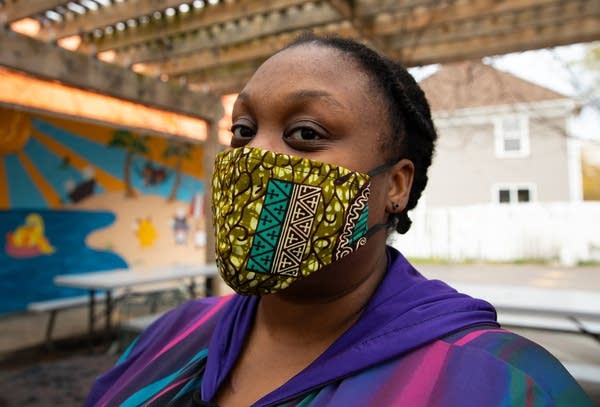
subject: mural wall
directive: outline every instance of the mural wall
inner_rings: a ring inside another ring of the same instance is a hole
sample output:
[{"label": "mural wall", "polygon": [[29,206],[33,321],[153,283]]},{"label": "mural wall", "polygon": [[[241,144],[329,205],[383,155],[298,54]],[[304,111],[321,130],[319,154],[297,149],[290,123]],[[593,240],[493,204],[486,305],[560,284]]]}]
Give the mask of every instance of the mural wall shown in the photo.
[{"label": "mural wall", "polygon": [[29,302],[83,293],[75,290],[56,287],[52,282],[55,275],[131,267],[150,267],[179,263],[194,263],[203,261],[204,232],[202,154],[201,147],[180,139],[174,140],[95,125],[31,114],[0,108],[0,314],[24,310]]}]

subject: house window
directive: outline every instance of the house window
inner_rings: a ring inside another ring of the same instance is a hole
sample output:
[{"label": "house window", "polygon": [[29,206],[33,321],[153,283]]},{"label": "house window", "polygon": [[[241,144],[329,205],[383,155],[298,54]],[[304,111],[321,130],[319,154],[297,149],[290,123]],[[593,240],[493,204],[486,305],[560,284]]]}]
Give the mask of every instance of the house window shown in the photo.
[{"label": "house window", "polygon": [[529,142],[528,119],[526,115],[511,115],[497,118],[495,121],[495,138],[496,156],[501,158],[510,157],[524,157],[529,155]]},{"label": "house window", "polygon": [[499,203],[509,203],[510,201],[510,190],[508,189],[500,189],[498,192],[498,199]]},{"label": "house window", "polygon": [[534,185],[530,184],[525,185],[521,184],[504,184],[494,186],[493,191],[493,201],[501,204],[516,203],[526,203],[534,200],[534,193],[535,189]]}]

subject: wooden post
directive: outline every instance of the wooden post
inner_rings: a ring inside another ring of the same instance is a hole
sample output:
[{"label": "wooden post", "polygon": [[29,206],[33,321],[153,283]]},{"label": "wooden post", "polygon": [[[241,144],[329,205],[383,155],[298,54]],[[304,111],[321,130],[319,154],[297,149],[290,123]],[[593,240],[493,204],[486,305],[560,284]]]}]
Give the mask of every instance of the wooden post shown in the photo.
[{"label": "wooden post", "polygon": [[[207,138],[203,146],[203,159],[205,183],[204,193],[205,223],[206,240],[205,253],[205,263],[209,264],[215,262],[216,257],[215,244],[215,237],[214,226],[212,216],[212,205],[211,201],[213,166],[215,157],[219,149],[218,133],[219,133],[218,121],[211,121],[208,126],[207,133]],[[219,295],[219,290],[216,278],[207,278],[205,288],[206,295]]]}]

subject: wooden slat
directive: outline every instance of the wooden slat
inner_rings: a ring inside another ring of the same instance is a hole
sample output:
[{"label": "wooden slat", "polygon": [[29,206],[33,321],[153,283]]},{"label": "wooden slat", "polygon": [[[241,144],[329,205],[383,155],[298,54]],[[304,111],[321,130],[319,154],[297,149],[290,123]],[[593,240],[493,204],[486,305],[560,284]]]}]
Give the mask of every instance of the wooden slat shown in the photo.
[{"label": "wooden slat", "polygon": [[151,46],[145,46],[126,51],[116,52],[115,63],[123,65],[132,64],[141,62],[167,60],[177,56],[195,52],[205,49],[219,48],[249,41],[256,39],[302,29],[307,29],[340,21],[339,15],[328,5],[323,4],[306,11],[294,13],[271,14],[267,17],[255,18],[245,24],[223,28],[218,31],[207,29],[201,30],[193,35],[180,36],[173,38],[165,38]]},{"label": "wooden slat", "polygon": [[195,53],[169,59],[163,62],[143,64],[141,71],[150,74],[166,73],[170,76],[174,76],[222,65],[235,63],[250,59],[265,58],[277,51],[294,37],[285,33],[284,35],[269,37],[261,41],[253,41],[228,47],[224,47],[218,50],[210,49],[201,50]]},{"label": "wooden slat", "polygon": [[131,0],[123,2],[113,2],[110,7],[100,8],[94,11],[90,11],[83,15],[76,15],[74,18],[42,28],[39,32],[36,37],[45,40],[52,40],[83,33],[90,32],[97,28],[103,28],[110,25],[133,18],[137,18],[145,15],[151,16],[154,11],[162,11],[171,7],[176,7],[182,4],[183,0],[163,0],[159,2],[152,0]]},{"label": "wooden slat", "polygon": [[49,44],[5,30],[0,30],[0,65],[8,67],[40,77],[59,81],[65,84],[139,103],[202,118],[208,121],[218,121],[222,114],[222,108],[219,99],[213,96],[196,94],[184,87],[162,82],[157,79],[137,74],[127,69],[109,64],[87,56],[68,51],[56,46]]},{"label": "wooden slat", "polygon": [[214,67],[190,74],[186,75],[187,83],[206,83],[214,81],[218,81],[239,76],[243,77],[247,77],[251,76],[267,57],[249,60],[226,66],[218,66]]},{"label": "wooden slat", "polygon": [[[238,2],[222,2],[215,6],[211,6],[172,18],[164,18],[158,21],[151,19],[150,23],[109,36],[104,37],[99,40],[92,40],[89,45],[93,45],[97,51],[119,48],[147,42],[161,38],[178,35],[182,33],[204,29],[213,26],[250,18],[254,16],[277,12],[296,6],[301,6],[307,0],[279,0],[266,2],[259,0]],[[92,20],[86,31],[91,31],[90,27],[95,26]],[[68,32],[64,31],[57,34],[63,36]],[[105,27],[101,25],[97,27]]]},{"label": "wooden slat", "polygon": [[499,15],[490,15],[479,18],[466,19],[413,32],[397,33],[387,43],[390,50],[405,48],[417,48],[422,46],[449,43],[492,36],[498,36],[499,40],[503,36],[519,30],[536,29],[550,29],[557,25],[574,22],[580,19],[600,16],[600,8],[593,2],[597,0],[580,0],[569,2],[553,2],[545,7],[536,9],[527,9]]},{"label": "wooden slat", "polygon": [[551,26],[535,27],[517,30],[499,35],[494,35],[474,37],[469,37],[449,43],[440,43],[402,49],[391,50],[390,56],[401,61],[406,65],[411,66],[449,62],[486,56],[575,43],[592,41],[600,38],[600,19],[596,17],[587,17]]},{"label": "wooden slat", "polygon": [[5,2],[3,6],[0,6],[0,25],[7,24],[17,20],[35,15],[68,3],[68,1],[62,0],[18,0],[10,2],[12,1]]},{"label": "wooden slat", "polygon": [[434,6],[437,6],[441,3],[447,3],[457,1],[455,0],[378,0],[358,0],[354,8],[356,17],[361,17],[374,16],[382,14],[409,10],[414,9],[423,9]]},{"label": "wooden slat", "polygon": [[521,12],[564,3],[562,0],[532,0],[504,1],[500,2],[492,0],[472,0],[464,2],[457,2],[453,4],[443,2],[439,5],[433,5],[425,12],[421,10],[413,10],[409,12],[400,12],[374,17],[372,35],[382,35],[421,30],[426,30],[434,26],[455,21],[476,21],[486,17],[497,15],[504,15],[508,13]]},{"label": "wooden slat", "polygon": [[[163,62],[144,64],[140,71],[150,74],[166,73],[171,77],[183,76],[187,73],[191,73],[218,66],[233,64],[254,59],[267,58],[286,45],[303,31],[299,30],[266,37],[261,40],[256,40],[221,48],[217,50],[211,49],[201,50],[192,54],[171,58]],[[357,32],[351,25],[347,24],[331,24],[315,28],[313,32],[320,35],[333,34],[344,36],[357,36]]]},{"label": "wooden slat", "polygon": [[249,73],[245,77],[241,75],[237,77],[218,80],[212,80],[206,83],[193,83],[189,84],[190,88],[199,92],[209,92],[215,94],[227,95],[228,94],[235,94],[240,92],[251,77],[253,73]]}]

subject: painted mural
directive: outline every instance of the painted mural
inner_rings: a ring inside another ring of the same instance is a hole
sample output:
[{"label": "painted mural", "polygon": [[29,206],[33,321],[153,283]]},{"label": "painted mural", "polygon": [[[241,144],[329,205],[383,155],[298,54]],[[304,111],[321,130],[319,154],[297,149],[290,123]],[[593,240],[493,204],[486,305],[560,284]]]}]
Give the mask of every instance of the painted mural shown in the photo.
[{"label": "painted mural", "polygon": [[0,314],[24,310],[29,302],[80,294],[76,290],[57,287],[52,282],[55,275],[132,267],[142,268],[179,263],[202,262],[205,243],[201,146],[181,139],[170,139],[85,123],[31,114],[0,108]]}]

